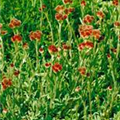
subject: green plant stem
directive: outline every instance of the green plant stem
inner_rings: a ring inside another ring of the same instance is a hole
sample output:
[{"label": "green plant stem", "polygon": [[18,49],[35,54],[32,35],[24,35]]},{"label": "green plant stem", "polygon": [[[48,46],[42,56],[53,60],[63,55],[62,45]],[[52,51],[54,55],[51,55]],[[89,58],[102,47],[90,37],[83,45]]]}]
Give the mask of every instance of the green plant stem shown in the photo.
[{"label": "green plant stem", "polygon": [[48,13],[45,13],[48,23],[50,28],[52,40],[52,44],[54,44],[54,41],[53,30],[50,20],[49,21]]},{"label": "green plant stem", "polygon": [[[0,41],[2,48],[0,51],[0,61],[1,65],[0,66],[2,74],[3,76],[4,70],[4,47],[2,37],[0,35]],[[1,78],[1,80],[2,80],[2,79]]]},{"label": "green plant stem", "polygon": [[60,48],[61,44],[61,30],[62,24],[63,23],[59,22],[58,21],[59,25],[58,33],[59,37],[58,45]]}]

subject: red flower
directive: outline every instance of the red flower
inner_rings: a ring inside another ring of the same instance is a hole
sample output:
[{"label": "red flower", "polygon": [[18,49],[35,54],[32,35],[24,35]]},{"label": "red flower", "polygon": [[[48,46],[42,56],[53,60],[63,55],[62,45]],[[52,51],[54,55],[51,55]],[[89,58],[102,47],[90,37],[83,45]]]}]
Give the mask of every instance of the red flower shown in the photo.
[{"label": "red flower", "polygon": [[50,53],[54,53],[58,52],[58,48],[54,45],[50,45],[48,48],[48,50]]},{"label": "red flower", "polygon": [[52,66],[52,70],[56,73],[62,70],[62,65],[58,64],[60,63],[56,63]]},{"label": "red flower", "polygon": [[92,34],[95,39],[99,39],[101,35],[101,34],[100,30],[96,29],[95,28],[92,32]]},{"label": "red flower", "polygon": [[7,31],[3,30],[1,30],[1,34],[3,35],[7,34]]},{"label": "red flower", "polygon": [[81,2],[81,6],[85,7],[86,5],[86,4],[85,0],[82,0]]},{"label": "red flower", "polygon": [[45,63],[45,67],[47,68],[51,66],[51,63]]},{"label": "red flower", "polygon": [[21,71],[17,70],[15,72],[14,70],[14,75],[17,76],[21,73],[19,72]]},{"label": "red flower", "polygon": [[77,70],[79,71],[81,75],[85,75],[86,73],[86,68],[84,67],[82,67]]},{"label": "red flower", "polygon": [[58,5],[55,9],[58,13],[62,13],[64,10],[64,6],[62,5]]},{"label": "red flower", "polygon": [[64,20],[69,16],[66,14],[64,14],[62,18],[62,20]]},{"label": "red flower", "polygon": [[111,58],[111,56],[108,52],[107,57],[107,58]]},{"label": "red flower", "polygon": [[68,9],[70,13],[74,11],[75,9],[76,8],[72,8],[72,7]]},{"label": "red flower", "polygon": [[62,1],[66,4],[71,4],[72,2],[72,0],[64,0]]},{"label": "red flower", "polygon": [[79,26],[79,30],[78,28],[79,34],[82,36],[80,37],[87,38],[92,34],[93,26],[91,25],[83,25]]},{"label": "red flower", "polygon": [[44,49],[43,48],[39,48],[39,52],[42,54],[44,51]]},{"label": "red flower", "polygon": [[10,67],[12,67],[13,69],[14,65],[13,62],[12,64],[11,62]]},{"label": "red flower", "polygon": [[71,46],[69,46],[64,43],[62,46],[63,48],[63,50],[67,50],[71,49]]},{"label": "red flower", "polygon": [[114,22],[114,26],[116,27],[120,27],[120,22],[119,21],[115,21],[117,22]]},{"label": "red flower", "polygon": [[112,2],[114,6],[118,6],[119,2],[118,0],[113,0],[113,2]]},{"label": "red flower", "polygon": [[94,46],[93,42],[89,41],[86,41],[85,44],[85,46],[89,48],[93,48]]},{"label": "red flower", "polygon": [[31,31],[29,36],[31,40],[38,40],[38,42],[41,38],[42,34],[42,32],[38,30],[34,32],[32,31]]},{"label": "red flower", "polygon": [[23,43],[23,47],[24,49],[28,49],[29,48],[28,43]]},{"label": "red flower", "polygon": [[78,48],[80,51],[84,49],[85,47],[89,48],[93,48],[94,46],[94,45],[91,41],[87,41],[85,42],[84,42],[80,44],[79,44]]},{"label": "red flower", "polygon": [[15,41],[20,42],[22,41],[22,37],[19,35],[17,34],[15,35],[11,38],[12,42],[17,42]]},{"label": "red flower", "polygon": [[56,13],[55,15],[55,19],[59,21],[64,20],[67,18],[67,14],[64,14],[64,15],[60,13]]},{"label": "red flower", "polygon": [[9,27],[12,28],[19,27],[21,25],[21,21],[15,18],[11,20],[9,24]]},{"label": "red flower", "polygon": [[91,23],[94,19],[94,17],[89,15],[86,15],[83,20],[84,23]]},{"label": "red flower", "polygon": [[82,44],[79,44],[78,48],[80,51],[84,49],[85,45],[85,43],[80,43]]},{"label": "red flower", "polygon": [[5,76],[3,77],[2,86],[4,90],[12,85],[12,80],[7,78]]},{"label": "red flower", "polygon": [[102,19],[104,18],[104,13],[102,11],[98,11],[97,14],[98,17]]},{"label": "red flower", "polygon": [[108,86],[108,88],[107,89],[111,91],[112,90],[112,86]]}]

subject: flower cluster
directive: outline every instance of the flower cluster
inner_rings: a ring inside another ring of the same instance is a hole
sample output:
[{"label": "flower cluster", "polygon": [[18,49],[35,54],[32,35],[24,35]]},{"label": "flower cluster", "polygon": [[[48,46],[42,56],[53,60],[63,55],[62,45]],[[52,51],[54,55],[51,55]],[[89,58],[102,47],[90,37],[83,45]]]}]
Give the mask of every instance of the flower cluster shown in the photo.
[{"label": "flower cluster", "polygon": [[81,36],[81,37],[86,38],[91,37],[89,36],[93,36],[95,39],[99,39],[101,35],[101,34],[100,30],[96,29],[95,28],[94,30],[92,25],[80,25],[78,30]]},{"label": "flower cluster", "polygon": [[113,4],[114,6],[118,6],[119,2],[118,0],[113,0]]},{"label": "flower cluster", "polygon": [[65,20],[68,16],[70,13],[74,11],[74,8],[70,7],[71,8],[66,8],[62,5],[58,5],[55,9],[57,13],[55,15],[55,19],[59,21]]},{"label": "flower cluster", "polygon": [[102,11],[99,11],[98,10],[97,15],[100,19],[103,19],[105,15],[104,14]]},{"label": "flower cluster", "polygon": [[87,38],[92,34],[93,26],[91,25],[80,25],[78,30],[81,36],[81,37],[86,38]]},{"label": "flower cluster", "polygon": [[7,79],[4,75],[2,82],[2,86],[4,90],[11,86],[12,84],[12,80],[8,78]]},{"label": "flower cluster", "polygon": [[80,51],[84,49],[85,48],[93,48],[94,46],[93,42],[89,41],[85,41],[87,42],[84,42],[80,44],[79,44],[78,48]]},{"label": "flower cluster", "polygon": [[71,46],[70,46],[65,43],[64,42],[62,46],[63,50],[67,50],[71,49]]},{"label": "flower cluster", "polygon": [[22,39],[21,35],[17,34],[16,34],[11,38],[12,42],[21,42],[22,40]]},{"label": "flower cluster", "polygon": [[30,40],[38,40],[38,42],[41,38],[42,34],[42,32],[38,30],[34,31],[35,32],[31,31],[29,36]]},{"label": "flower cluster", "polygon": [[48,48],[48,50],[50,53],[54,53],[58,52],[58,48],[54,45],[50,45]]},{"label": "flower cluster", "polygon": [[85,67],[81,67],[77,70],[79,71],[81,75],[85,75],[86,73],[86,68]]},{"label": "flower cluster", "polygon": [[51,66],[51,63],[45,63],[45,67],[47,68]]},{"label": "flower cluster", "polygon": [[94,19],[94,17],[90,15],[87,14],[83,19],[83,22],[86,23],[91,23]]},{"label": "flower cluster", "polygon": [[62,65],[58,63],[56,63],[52,66],[52,70],[56,73],[62,70]]},{"label": "flower cluster", "polygon": [[85,7],[86,5],[86,4],[85,0],[82,0],[81,2],[81,6]]},{"label": "flower cluster", "polygon": [[13,28],[18,27],[21,25],[21,21],[15,18],[14,18],[10,21],[9,26],[9,27],[13,29]]},{"label": "flower cluster", "polygon": [[119,21],[115,21],[114,24],[115,27],[120,27],[120,22]]}]

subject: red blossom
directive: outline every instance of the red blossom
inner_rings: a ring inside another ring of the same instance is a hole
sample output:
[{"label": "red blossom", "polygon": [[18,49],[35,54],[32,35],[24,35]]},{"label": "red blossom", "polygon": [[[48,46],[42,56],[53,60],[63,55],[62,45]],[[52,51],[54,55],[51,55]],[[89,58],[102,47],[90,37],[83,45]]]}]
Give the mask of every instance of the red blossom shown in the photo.
[{"label": "red blossom", "polygon": [[89,48],[93,48],[94,46],[93,42],[89,41],[85,41],[87,42],[80,43],[78,46],[78,49],[81,51],[82,50],[86,47]]},{"label": "red blossom", "polygon": [[85,44],[85,46],[89,48],[93,48],[94,46],[93,42],[89,41],[86,41]]},{"label": "red blossom", "polygon": [[86,23],[91,23],[94,19],[94,17],[90,15],[86,15],[83,19],[83,22]]},{"label": "red blossom", "polygon": [[21,73],[20,72],[19,70],[15,70],[14,73],[15,76],[17,76]]},{"label": "red blossom", "polygon": [[67,50],[71,49],[71,46],[67,45],[68,44],[63,43],[62,48],[63,46],[63,50]]},{"label": "red blossom", "polygon": [[80,51],[84,49],[85,47],[85,43],[80,43],[82,44],[79,44],[78,48]]},{"label": "red blossom", "polygon": [[111,58],[111,56],[108,52],[107,57],[107,58]]},{"label": "red blossom", "polygon": [[47,68],[51,66],[51,63],[45,63],[45,67]]},{"label": "red blossom", "polygon": [[86,73],[86,68],[85,67],[81,67],[77,70],[79,71],[81,75],[85,75]]},{"label": "red blossom", "polygon": [[28,49],[29,48],[28,43],[23,43],[23,47],[24,49]]},{"label": "red blossom", "polygon": [[41,38],[42,34],[42,32],[38,30],[34,32],[32,31],[31,31],[29,36],[30,40],[38,40],[38,42]]},{"label": "red blossom", "polygon": [[98,17],[102,19],[103,19],[105,15],[104,14],[102,11],[98,11],[97,14]]},{"label": "red blossom", "polygon": [[1,34],[3,35],[7,34],[7,31],[5,30],[1,30]]},{"label": "red blossom", "polygon": [[58,13],[62,13],[64,10],[64,6],[62,5],[58,5],[55,9]]},{"label": "red blossom", "polygon": [[115,27],[120,27],[120,22],[119,21],[115,21],[114,24]]},{"label": "red blossom", "polygon": [[15,18],[14,18],[10,21],[9,26],[11,28],[19,27],[21,25],[21,21]]},{"label": "red blossom", "polygon": [[91,25],[80,25],[78,30],[80,35],[82,36],[80,37],[87,38],[92,34],[93,26]]},{"label": "red blossom", "polygon": [[48,48],[48,50],[50,53],[54,53],[58,52],[58,48],[54,45],[50,45]]},{"label": "red blossom", "polygon": [[12,42],[21,42],[22,41],[22,37],[18,34],[15,35],[11,38]]},{"label": "red blossom", "polygon": [[56,73],[62,70],[62,65],[58,64],[60,63],[56,63],[52,66],[52,70]]},{"label": "red blossom", "polygon": [[12,84],[12,80],[7,78],[5,76],[3,77],[2,86],[4,90],[11,86]]},{"label": "red blossom", "polygon": [[13,62],[12,64],[11,62],[10,67],[12,67],[13,69],[14,65]]},{"label": "red blossom", "polygon": [[62,1],[66,4],[71,4],[72,2],[72,0],[64,0]]},{"label": "red blossom", "polygon": [[110,92],[112,90],[112,86],[108,86],[107,90],[108,89]]},{"label": "red blossom", "polygon": [[65,20],[67,18],[67,14],[56,13],[55,15],[55,19],[59,21]]},{"label": "red blossom", "polygon": [[86,5],[86,4],[85,0],[82,0],[81,2],[81,6],[85,7]]},{"label": "red blossom", "polygon": [[92,32],[92,34],[95,39],[99,39],[101,35],[101,34],[100,30],[96,29],[95,28]]},{"label": "red blossom", "polygon": [[118,6],[119,5],[119,1],[117,0],[113,0],[113,2],[112,2],[114,6]]},{"label": "red blossom", "polygon": [[44,49],[43,48],[39,48],[39,52],[42,54],[44,51]]}]

